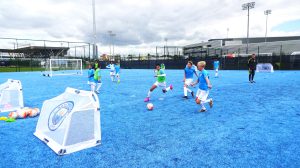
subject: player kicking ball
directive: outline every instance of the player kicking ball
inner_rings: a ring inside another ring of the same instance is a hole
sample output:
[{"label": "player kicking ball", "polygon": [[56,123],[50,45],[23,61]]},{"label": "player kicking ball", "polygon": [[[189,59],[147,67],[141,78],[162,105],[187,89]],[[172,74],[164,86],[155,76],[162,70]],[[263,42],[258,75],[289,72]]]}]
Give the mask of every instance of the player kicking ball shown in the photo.
[{"label": "player kicking ball", "polygon": [[196,103],[201,105],[201,109],[200,112],[205,112],[206,110],[205,106],[204,105],[205,103],[209,103],[211,109],[213,105],[213,100],[212,98],[208,99],[207,98],[209,94],[209,90],[207,90],[212,88],[211,82],[210,84],[208,73],[205,69],[206,63],[205,61],[200,61],[199,63],[198,61],[197,67],[200,72],[198,76],[198,78],[197,82],[192,84],[193,85],[195,85],[199,83],[199,88],[196,95]]},{"label": "player kicking ball", "polygon": [[148,92],[148,94],[146,98],[145,97],[144,102],[146,102],[150,101],[150,97],[153,90],[154,90],[158,87],[163,87],[162,92],[165,93],[168,91],[173,89],[173,87],[171,84],[167,89],[166,86],[166,75],[163,69],[162,70],[159,64],[157,64],[155,70],[155,76],[153,77],[157,77],[157,80],[152,86]]},{"label": "player kicking ball", "polygon": [[193,82],[193,77],[194,73],[198,78],[198,76],[193,66],[193,65],[192,61],[188,61],[186,68],[184,70],[184,80],[183,78],[184,86],[184,94],[183,98],[188,99],[187,92],[191,93],[192,97],[194,97],[194,92],[188,88]]}]

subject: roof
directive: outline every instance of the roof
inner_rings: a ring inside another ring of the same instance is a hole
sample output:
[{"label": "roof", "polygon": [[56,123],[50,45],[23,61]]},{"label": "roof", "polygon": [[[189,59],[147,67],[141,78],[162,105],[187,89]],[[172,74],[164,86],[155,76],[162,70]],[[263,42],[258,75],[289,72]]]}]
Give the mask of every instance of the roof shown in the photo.
[{"label": "roof", "polygon": [[67,47],[55,47],[37,46],[27,46],[29,47],[25,47],[14,49],[0,49],[0,52],[13,53],[19,53],[24,55],[24,57],[47,57],[45,58],[52,56],[57,56],[57,55],[61,56],[66,55],[67,51],[71,48]]}]

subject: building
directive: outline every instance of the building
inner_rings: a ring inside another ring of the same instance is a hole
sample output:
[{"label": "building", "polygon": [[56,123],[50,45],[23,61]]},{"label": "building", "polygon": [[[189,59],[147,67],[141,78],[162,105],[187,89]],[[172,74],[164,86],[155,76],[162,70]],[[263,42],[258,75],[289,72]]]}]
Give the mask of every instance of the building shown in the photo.
[{"label": "building", "polygon": [[191,57],[214,56],[222,56],[230,54],[231,55],[233,54],[241,56],[247,56],[250,54],[254,53],[258,55],[264,55],[268,56],[277,55],[289,55],[295,52],[300,51],[300,36],[288,36],[284,37],[257,37],[249,38],[248,53],[246,53],[247,45],[247,38],[233,38],[215,39],[211,39],[206,42],[204,42],[188,45],[183,47],[183,54],[186,56]]}]

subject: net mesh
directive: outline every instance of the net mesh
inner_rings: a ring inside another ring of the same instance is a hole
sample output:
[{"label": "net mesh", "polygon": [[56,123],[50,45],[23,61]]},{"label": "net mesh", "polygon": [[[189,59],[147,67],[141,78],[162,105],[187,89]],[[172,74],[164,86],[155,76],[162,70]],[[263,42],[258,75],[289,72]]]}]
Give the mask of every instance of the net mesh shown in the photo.
[{"label": "net mesh", "polygon": [[19,108],[23,107],[23,102],[22,87],[21,82],[17,80],[13,80],[9,79],[8,81],[0,85],[0,112],[3,112],[15,110]]},{"label": "net mesh", "polygon": [[82,60],[80,59],[49,59],[48,61],[47,59],[45,70],[43,74],[44,76],[48,76],[67,75],[82,75]]},{"label": "net mesh", "polygon": [[258,65],[257,63],[256,70],[258,72],[274,72],[273,67],[271,63],[259,63]]}]

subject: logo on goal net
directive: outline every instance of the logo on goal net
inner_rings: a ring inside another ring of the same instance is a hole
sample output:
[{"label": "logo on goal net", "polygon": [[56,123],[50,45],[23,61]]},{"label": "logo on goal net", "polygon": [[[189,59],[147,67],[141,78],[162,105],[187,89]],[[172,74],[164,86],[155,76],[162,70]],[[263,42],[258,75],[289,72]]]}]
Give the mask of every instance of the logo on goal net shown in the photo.
[{"label": "logo on goal net", "polygon": [[48,119],[48,127],[51,131],[55,131],[62,123],[67,116],[72,110],[74,106],[74,102],[72,101],[68,101],[63,103],[62,103],[55,107],[50,114],[49,118]]}]

